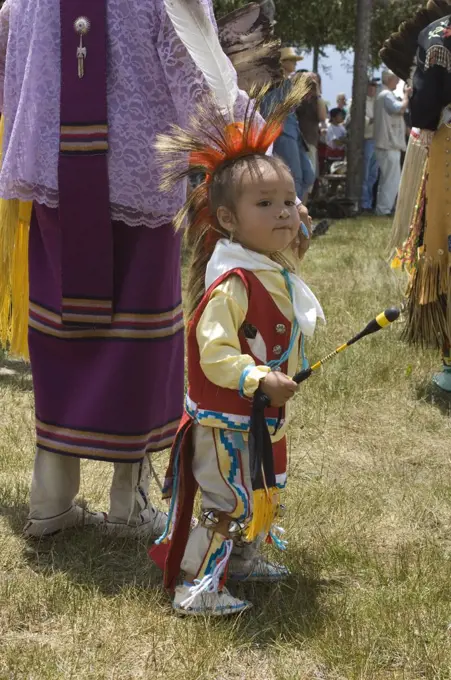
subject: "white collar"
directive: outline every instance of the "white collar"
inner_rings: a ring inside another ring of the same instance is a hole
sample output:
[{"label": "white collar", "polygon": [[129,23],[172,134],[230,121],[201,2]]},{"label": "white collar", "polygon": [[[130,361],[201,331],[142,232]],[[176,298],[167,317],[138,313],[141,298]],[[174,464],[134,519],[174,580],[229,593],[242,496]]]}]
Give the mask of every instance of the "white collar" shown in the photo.
[{"label": "white collar", "polygon": [[[240,244],[224,239],[220,239],[207,266],[205,278],[205,284],[206,290],[219,278],[233,269],[238,268],[250,271],[284,271],[282,266],[265,255],[245,248]],[[289,273],[288,277],[291,285],[293,302],[293,311],[302,333],[310,337],[314,334],[317,318],[325,320],[324,314],[320,304],[311,290],[296,274]]]}]

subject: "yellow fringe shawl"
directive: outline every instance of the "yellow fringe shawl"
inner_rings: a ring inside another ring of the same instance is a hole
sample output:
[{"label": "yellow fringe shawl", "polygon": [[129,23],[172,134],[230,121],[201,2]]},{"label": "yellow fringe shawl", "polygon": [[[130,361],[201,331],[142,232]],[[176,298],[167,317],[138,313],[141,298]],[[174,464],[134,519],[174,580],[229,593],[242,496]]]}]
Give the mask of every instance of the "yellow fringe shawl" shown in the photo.
[{"label": "yellow fringe shawl", "polygon": [[[15,355],[28,359],[28,316],[29,294],[28,269],[28,240],[32,206],[31,202],[23,203],[16,199],[5,200],[0,198],[0,345]],[[3,144],[4,118],[2,117],[0,123],[0,167],[3,160]]]}]

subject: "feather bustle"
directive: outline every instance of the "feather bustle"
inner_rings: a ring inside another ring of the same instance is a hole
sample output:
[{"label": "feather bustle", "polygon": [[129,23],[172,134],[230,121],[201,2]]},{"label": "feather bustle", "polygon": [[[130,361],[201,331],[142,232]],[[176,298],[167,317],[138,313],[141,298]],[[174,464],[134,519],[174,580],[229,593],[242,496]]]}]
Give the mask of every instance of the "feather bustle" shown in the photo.
[{"label": "feather bustle", "polygon": [[232,119],[238,88],[234,72],[223,51],[214,28],[199,0],[164,0],[166,11],[173,25],[175,31],[199,69],[203,74],[212,92],[221,111],[226,114]]}]

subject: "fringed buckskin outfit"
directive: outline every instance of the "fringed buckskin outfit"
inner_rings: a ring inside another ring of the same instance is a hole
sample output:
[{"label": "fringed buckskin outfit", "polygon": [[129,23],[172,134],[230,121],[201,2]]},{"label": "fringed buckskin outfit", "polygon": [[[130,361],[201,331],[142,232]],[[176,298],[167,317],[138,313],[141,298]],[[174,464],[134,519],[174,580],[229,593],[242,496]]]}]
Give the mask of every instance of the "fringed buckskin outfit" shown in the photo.
[{"label": "fringed buckskin outfit", "polygon": [[428,144],[428,156],[416,201],[416,208],[409,237],[406,246],[408,261],[411,271],[411,278],[408,294],[408,313],[407,336],[412,342],[439,348],[449,347],[451,336],[450,275],[451,255],[451,112],[448,107],[451,103],[451,22],[449,15],[433,23],[421,32],[418,41],[417,66],[413,79],[413,91],[410,107],[413,126],[420,129],[419,138]]},{"label": "fringed buckskin outfit", "polygon": [[402,265],[410,275],[407,293],[407,318],[405,337],[409,342],[442,350],[444,369],[433,377],[435,384],[447,391],[451,391],[451,364],[450,355],[451,333],[451,198],[451,3],[447,0],[429,0],[426,7],[418,11],[413,18],[401,24],[398,31],[385,42],[380,54],[383,60],[401,79],[408,80],[416,63],[413,75],[413,90],[410,103],[412,129],[405,161],[390,246],[394,258],[391,266]]}]

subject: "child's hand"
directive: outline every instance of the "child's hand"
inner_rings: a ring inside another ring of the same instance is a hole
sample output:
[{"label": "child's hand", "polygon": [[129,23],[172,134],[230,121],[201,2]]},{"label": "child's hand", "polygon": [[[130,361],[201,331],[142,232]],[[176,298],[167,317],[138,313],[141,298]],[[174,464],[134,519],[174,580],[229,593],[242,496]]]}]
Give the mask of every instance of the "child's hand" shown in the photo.
[{"label": "child's hand", "polygon": [[308,209],[303,203],[299,203],[297,207],[298,212],[301,223],[302,222],[309,228],[311,225],[312,220],[311,219],[309,215]]},{"label": "child's hand", "polygon": [[[299,204],[298,209],[299,216],[304,228],[300,227],[299,232],[296,238],[292,243],[292,247],[296,255],[301,260],[310,246],[312,231],[312,221],[309,215],[308,210],[303,204]],[[306,228],[307,234],[303,233]]]},{"label": "child's hand", "polygon": [[267,376],[260,381],[260,387],[263,392],[270,400],[273,407],[282,407],[295,393],[297,389],[297,384],[286,375],[278,371],[271,371]]}]

